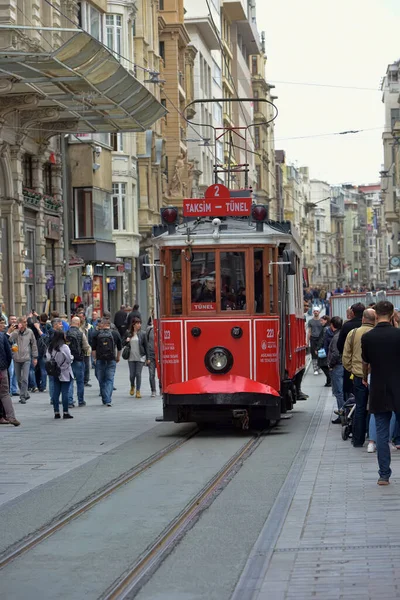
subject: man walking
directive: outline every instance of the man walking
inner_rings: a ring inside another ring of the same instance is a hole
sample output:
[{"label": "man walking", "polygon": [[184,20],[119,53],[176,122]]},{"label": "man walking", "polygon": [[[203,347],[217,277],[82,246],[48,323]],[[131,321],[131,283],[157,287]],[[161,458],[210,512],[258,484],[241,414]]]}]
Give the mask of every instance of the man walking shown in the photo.
[{"label": "man walking", "polygon": [[80,319],[80,331],[85,335],[88,342],[88,349],[85,353],[84,360],[84,383],[85,387],[93,387],[90,383],[90,375],[91,357],[91,353],[92,353],[90,344],[91,338],[91,331],[93,330],[93,326],[88,322],[84,311],[80,309],[76,314]]},{"label": "man walking", "polygon": [[21,424],[16,418],[9,390],[8,369],[12,360],[12,355],[9,343],[6,335],[2,332],[0,335],[0,402],[4,408],[5,418],[2,417],[1,423],[5,424],[9,423],[17,426]]},{"label": "man walking", "polygon": [[319,375],[318,364],[318,352],[320,340],[321,335],[323,330],[323,326],[321,322],[319,317],[320,313],[319,309],[313,308],[313,317],[308,321],[307,330],[307,346],[310,345],[311,355],[313,365],[314,375]]},{"label": "man walking", "polygon": [[[72,355],[74,359],[71,366],[76,382],[78,401],[78,406],[85,406],[86,404],[84,397],[84,382],[85,368],[84,359],[85,355],[90,349],[86,336],[80,329],[81,322],[79,317],[77,315],[71,319],[70,327],[66,335],[66,337]],[[69,406],[74,406],[73,396],[74,394],[74,381],[72,378],[69,390]]]},{"label": "man walking", "polygon": [[375,308],[377,323],[375,327],[363,335],[361,341],[363,365],[363,384],[367,386],[369,367],[371,371],[371,379],[369,397],[369,412],[375,415],[377,456],[379,468],[379,474],[378,485],[388,485],[392,471],[390,467],[391,457],[389,443],[390,420],[393,412],[396,414],[397,426],[400,427],[400,329],[393,327],[391,321],[394,311],[393,304],[387,301],[382,301],[377,303]]},{"label": "man walking", "polygon": [[[363,313],[366,307],[361,303],[355,303],[349,308],[348,313],[349,320],[345,322],[341,330],[337,344],[338,351],[343,355],[344,346],[347,336],[352,330],[361,327]],[[344,369],[343,374],[343,387],[344,401],[346,402],[351,394],[353,393],[353,383],[351,379],[351,373]]]},{"label": "man walking", "polygon": [[[341,353],[338,350],[337,345],[341,328],[342,328],[342,318],[336,316],[331,319],[330,327],[333,332],[333,336],[328,351],[328,366],[330,370],[332,387],[332,392],[336,399],[337,403],[338,411],[340,411],[344,404],[343,391],[343,369]],[[331,422],[334,424],[340,424],[342,418],[338,417]]]},{"label": "man walking", "polygon": [[361,350],[361,340],[364,334],[370,331],[375,325],[376,315],[375,310],[369,308],[364,311],[362,321],[362,327],[354,329],[348,334],[345,342],[342,359],[344,368],[353,375],[353,387],[356,406],[354,416],[352,439],[352,443],[354,447],[362,447],[365,441],[367,418],[368,389],[363,383],[363,370]]},{"label": "man walking", "polygon": [[96,374],[99,382],[101,395],[103,404],[107,406],[112,406],[112,396],[116,366],[120,359],[122,347],[122,342],[119,333],[115,330],[111,330],[111,324],[109,319],[103,318],[100,323],[100,327],[94,334],[92,340],[92,353],[95,364]]},{"label": "man walking", "polygon": [[34,367],[36,367],[38,354],[38,350],[34,334],[31,330],[27,328],[27,317],[20,317],[18,320],[18,330],[14,331],[10,336],[11,349],[13,350],[14,365],[20,391],[20,403],[25,404],[30,397],[28,393],[28,383],[31,360]]}]

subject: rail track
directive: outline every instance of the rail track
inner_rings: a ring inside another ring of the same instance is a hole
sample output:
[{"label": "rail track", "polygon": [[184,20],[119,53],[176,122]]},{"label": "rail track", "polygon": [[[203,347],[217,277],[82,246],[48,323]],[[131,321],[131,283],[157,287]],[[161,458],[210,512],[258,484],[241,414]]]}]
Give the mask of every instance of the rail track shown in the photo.
[{"label": "rail track", "polygon": [[[167,526],[155,540],[129,568],[112,583],[100,597],[101,600],[122,600],[134,597],[152,576],[166,556],[170,552],[183,536],[195,523],[200,514],[211,504],[214,499],[226,486],[239,469],[245,460],[255,451],[262,441],[264,435],[271,430],[267,429],[254,435],[241,446],[225,464],[192,499],[187,505]],[[138,464],[87,498],[59,516],[47,525],[4,552],[0,557],[0,569],[5,567],[49,538],[64,527],[94,507],[106,498],[159,462],[182,447],[201,431],[197,426],[180,440],[175,441]]]},{"label": "rail track", "polygon": [[200,429],[197,426],[182,438],[170,444],[153,454],[130,469],[87,498],[77,504],[67,511],[53,519],[49,524],[34,533],[4,552],[0,556],[0,569],[6,566],[15,559],[21,556],[64,527],[74,520],[88,511],[104,499],[126,484],[130,482],[166,457],[180,448],[199,433]]},{"label": "rail track", "polygon": [[134,597],[151,577],[167,555],[174,547],[179,540],[194,524],[197,518],[209,505],[222,489],[226,486],[245,460],[252,454],[262,441],[264,435],[269,429],[259,433],[241,447],[191,501],[185,508],[167,527],[155,541],[143,554],[134,565],[121,575],[100,598],[100,600],[127,600]]}]

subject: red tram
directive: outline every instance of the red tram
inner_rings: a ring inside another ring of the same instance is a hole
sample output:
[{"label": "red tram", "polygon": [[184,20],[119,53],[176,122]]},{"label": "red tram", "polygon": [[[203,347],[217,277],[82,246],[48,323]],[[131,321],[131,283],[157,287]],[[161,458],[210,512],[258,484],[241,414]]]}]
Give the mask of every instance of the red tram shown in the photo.
[{"label": "red tram", "polygon": [[[163,226],[155,228],[153,240],[157,265],[156,292],[159,298],[157,321],[157,336],[158,358],[163,394],[163,420],[178,422],[204,422],[239,421],[245,428],[249,422],[278,421],[282,413],[292,409],[300,390],[301,379],[304,373],[306,356],[300,243],[289,222],[268,221],[266,207],[252,204],[250,199],[232,198],[231,205],[206,199],[185,201],[184,214],[196,213],[196,219],[190,218],[179,224],[178,209],[171,207],[162,210]],[[246,212],[252,216],[222,216],[228,214]]]}]

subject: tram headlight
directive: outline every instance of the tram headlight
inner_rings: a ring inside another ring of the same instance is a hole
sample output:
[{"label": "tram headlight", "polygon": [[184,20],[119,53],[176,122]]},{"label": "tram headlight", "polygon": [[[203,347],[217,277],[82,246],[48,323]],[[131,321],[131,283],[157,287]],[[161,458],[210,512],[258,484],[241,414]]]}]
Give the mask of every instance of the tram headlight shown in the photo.
[{"label": "tram headlight", "polygon": [[211,373],[216,374],[225,374],[232,368],[233,364],[233,357],[230,351],[225,348],[221,347],[215,347],[210,349],[207,353],[205,357],[205,366]]}]

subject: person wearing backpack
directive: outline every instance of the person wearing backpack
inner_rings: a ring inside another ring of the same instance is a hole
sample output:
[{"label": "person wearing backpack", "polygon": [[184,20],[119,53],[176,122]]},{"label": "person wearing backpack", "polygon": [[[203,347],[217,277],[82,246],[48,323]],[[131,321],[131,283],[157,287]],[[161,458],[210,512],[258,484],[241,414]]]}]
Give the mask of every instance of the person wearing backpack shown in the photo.
[{"label": "person wearing backpack", "polygon": [[[85,334],[80,329],[81,322],[79,317],[77,315],[71,319],[70,328],[66,334],[66,338],[71,353],[73,357],[72,370],[76,382],[78,401],[78,406],[82,407],[86,405],[84,398],[84,387],[85,365],[84,360],[86,353],[90,348]],[[74,394],[74,380],[72,378],[69,393],[69,406],[73,408],[74,404],[73,396]]]},{"label": "person wearing backpack", "polygon": [[69,391],[73,372],[71,366],[73,359],[72,355],[66,341],[65,335],[63,331],[56,330],[53,334],[46,355],[46,368],[47,374],[53,378],[53,388],[52,399],[54,410],[54,419],[60,419],[59,404],[60,392],[62,397],[63,413],[63,419],[72,419],[73,417],[68,410]]},{"label": "person wearing backpack", "polygon": [[150,365],[147,337],[145,333],[141,331],[141,321],[139,318],[135,317],[132,322],[130,330],[126,335],[124,345],[130,347],[130,352],[128,360],[131,387],[129,392],[132,397],[135,393],[135,383],[136,385],[136,398],[141,398],[140,387],[141,389],[141,378],[142,370],[144,365]]},{"label": "person wearing backpack", "polygon": [[107,406],[112,406],[112,396],[116,366],[120,359],[122,347],[122,342],[119,334],[116,329],[111,330],[111,324],[109,319],[103,318],[100,323],[92,338],[92,355],[95,363],[96,375],[98,379],[103,404]]}]

